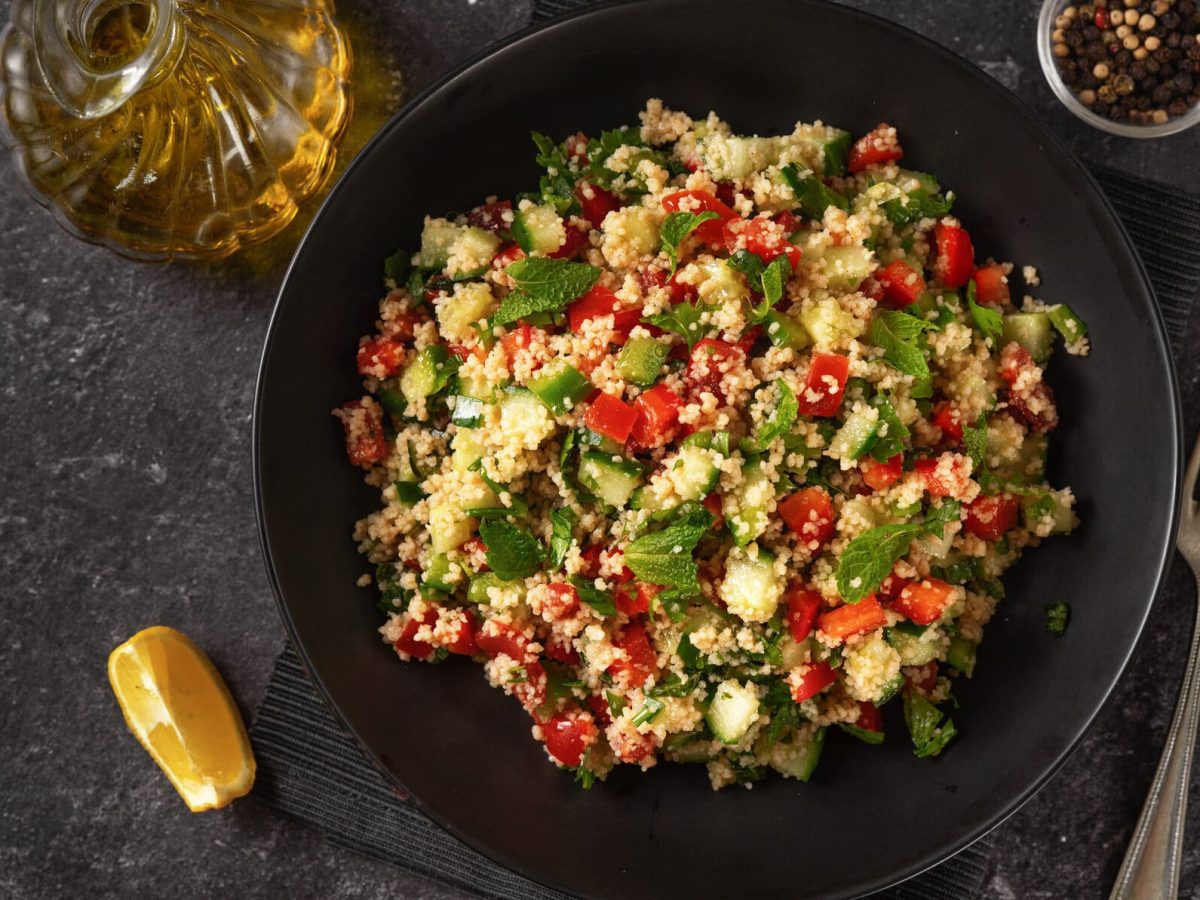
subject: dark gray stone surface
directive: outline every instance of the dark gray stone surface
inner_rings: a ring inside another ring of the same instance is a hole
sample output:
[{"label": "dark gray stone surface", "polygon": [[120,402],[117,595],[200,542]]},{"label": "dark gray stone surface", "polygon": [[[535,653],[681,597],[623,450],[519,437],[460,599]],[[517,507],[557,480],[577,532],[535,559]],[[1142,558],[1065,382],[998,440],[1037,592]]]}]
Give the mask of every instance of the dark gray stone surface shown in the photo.
[{"label": "dark gray stone surface", "polygon": [[[329,846],[313,831],[282,819],[252,798],[219,813],[192,816],[125,730],[104,678],[110,648],[139,629],[159,622],[181,628],[209,651],[248,715],[260,699],[282,637],[258,554],[250,481],[250,409],[257,359],[282,266],[298,230],[224,266],[146,267],[67,237],[19,188],[7,159],[0,165],[0,449],[0,694],[0,895],[17,897],[94,896],[180,896],[456,897],[457,893]],[[1172,706],[1194,603],[1190,575],[1178,563],[1152,617],[1138,658],[1088,740],[1050,785],[1003,826],[988,895],[992,897],[1097,897],[1106,893],[1151,776]],[[1034,105],[1048,124],[1087,157],[1194,190],[1199,171],[1196,134],[1159,141],[1125,141],[1088,131],[1057,106],[1038,69],[1032,43],[1036,5],[865,1],[856,4],[890,16],[972,58]],[[527,20],[528,0],[413,0],[357,4],[344,0],[341,11],[354,36],[360,82],[358,119],[348,143],[358,146],[405,94],[410,96],[451,64]],[[1200,327],[1190,329],[1181,371],[1189,436],[1200,424]],[[1183,894],[1200,897],[1200,843],[1192,831]]]}]

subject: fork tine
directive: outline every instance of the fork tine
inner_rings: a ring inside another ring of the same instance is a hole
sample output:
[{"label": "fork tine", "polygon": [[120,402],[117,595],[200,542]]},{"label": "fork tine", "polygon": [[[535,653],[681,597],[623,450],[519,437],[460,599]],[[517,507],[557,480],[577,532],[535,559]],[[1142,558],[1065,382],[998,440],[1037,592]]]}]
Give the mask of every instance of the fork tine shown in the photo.
[{"label": "fork tine", "polygon": [[1183,491],[1183,512],[1186,517],[1195,517],[1197,509],[1197,503],[1194,497],[1194,493],[1197,479],[1200,474],[1200,436],[1193,449],[1184,478]]}]

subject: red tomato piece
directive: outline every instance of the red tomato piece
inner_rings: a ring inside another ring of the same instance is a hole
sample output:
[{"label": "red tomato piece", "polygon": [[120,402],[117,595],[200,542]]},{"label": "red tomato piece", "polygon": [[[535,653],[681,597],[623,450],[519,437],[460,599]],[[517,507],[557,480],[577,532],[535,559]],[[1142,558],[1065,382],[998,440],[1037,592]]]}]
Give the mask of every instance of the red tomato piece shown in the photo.
[{"label": "red tomato piece", "polygon": [[590,695],[586,701],[595,719],[602,726],[607,727],[611,722],[611,714],[608,703],[606,698],[600,695]]},{"label": "red tomato piece", "polygon": [[723,522],[723,505],[722,498],[719,492],[712,492],[704,498],[703,504],[708,511],[716,520],[713,526],[713,530],[718,530]]},{"label": "red tomato piece", "polygon": [[1025,391],[1013,391],[1009,397],[1009,405],[1035,432],[1050,432],[1059,424],[1055,398],[1052,390],[1046,383],[1038,381]]},{"label": "red tomato piece", "polygon": [[557,635],[551,635],[545,643],[544,654],[549,660],[565,665],[574,666],[578,664],[580,660],[578,653],[569,641],[565,641]]},{"label": "red tomato piece", "polygon": [[391,319],[384,322],[383,326],[386,336],[403,341],[411,341],[415,334],[416,325],[427,320],[427,316],[422,312],[415,310],[405,310],[399,312]]},{"label": "red tomato piece", "polygon": [[581,558],[583,562],[582,574],[591,579],[598,577],[600,573],[601,563],[601,556],[603,552],[603,548],[598,544],[594,544],[585,549],[581,553]]},{"label": "red tomato piece", "polygon": [[657,656],[647,637],[644,626],[639,622],[631,622],[620,635],[613,639],[613,645],[624,652],[626,657],[616,661],[609,666],[608,671],[614,678],[625,681],[630,687],[641,687],[649,676],[657,670]]},{"label": "red tomato piece", "polygon": [[512,689],[513,694],[523,706],[537,721],[541,721],[538,711],[545,704],[547,679],[544,668],[539,661],[534,660],[522,666],[526,676],[523,681],[514,685]]},{"label": "red tomato piece", "polygon": [[889,600],[894,599],[909,582],[908,580],[896,574],[895,569],[884,578],[876,592],[877,596],[881,596]]},{"label": "red tomato piece", "polygon": [[990,264],[976,269],[972,276],[976,289],[976,298],[980,303],[993,304],[1001,304],[1010,300],[1010,292],[1003,266],[996,264]]},{"label": "red tomato piece", "polygon": [[892,485],[903,476],[903,454],[896,454],[885,462],[880,462],[868,456],[864,456],[858,463],[861,474],[865,483],[875,491],[881,491]]},{"label": "red tomato piece", "polygon": [[475,632],[477,628],[475,616],[470,610],[464,609],[459,611],[457,624],[452,638],[445,641],[444,645],[449,652],[460,655],[471,656],[479,652],[475,639]]},{"label": "red tomato piece", "polygon": [[903,158],[904,152],[899,142],[895,129],[886,123],[880,123],[876,128],[855,142],[850,151],[847,169],[852,173],[862,172],[869,166],[895,161]]},{"label": "red tomato piece", "polygon": [[601,392],[590,404],[585,411],[583,417],[584,423],[587,427],[620,443],[625,443],[638,420],[639,412],[635,407],[609,394]]},{"label": "red tomato piece", "polygon": [[492,658],[503,654],[518,662],[530,662],[533,658],[528,649],[529,638],[509,624],[488,619],[477,632],[475,637],[478,648]]},{"label": "red tomato piece", "polygon": [[614,314],[620,305],[620,301],[613,292],[597,283],[588,292],[568,305],[567,310],[568,327],[572,333],[578,333],[586,320]]},{"label": "red tomato piece", "polygon": [[[937,458],[920,460],[915,463],[914,469],[924,481],[925,490],[933,497],[957,496],[964,492],[969,481],[965,459],[954,454],[947,453]],[[942,461],[948,457],[950,461],[943,466]]]},{"label": "red tomato piece", "polygon": [[378,336],[365,341],[359,348],[357,354],[357,366],[359,374],[381,378],[385,378],[396,374],[404,366],[406,353],[404,344],[392,338]]},{"label": "red tomato piece", "polygon": [[885,296],[883,287],[877,279],[872,275],[863,280],[858,289],[861,292],[867,297],[875,301],[877,304],[883,302]]},{"label": "red tomato piece", "polygon": [[512,263],[527,256],[519,245],[514,242],[502,246],[492,261],[492,267],[499,269],[503,269]]},{"label": "red tomato piece", "polygon": [[723,222],[737,217],[736,213],[725,203],[709,192],[700,190],[684,190],[665,195],[662,200],[663,209],[668,212],[687,211],[697,213],[708,211],[718,213],[718,218],[701,223],[693,232],[703,241],[710,244],[722,244]]},{"label": "red tomato piece", "polygon": [[999,540],[1003,535],[1016,526],[1020,504],[1016,496],[1008,494],[1000,494],[992,496],[979,496],[967,507],[966,530],[982,540],[991,541]]},{"label": "red tomato piece", "polygon": [[1014,342],[1009,342],[1001,351],[999,359],[998,372],[999,376],[1011,386],[1017,381],[1022,372],[1034,368],[1034,361],[1028,350]]},{"label": "red tomato piece", "polygon": [[542,603],[542,616],[549,621],[556,621],[571,617],[579,608],[580,603],[577,590],[572,585],[561,582],[555,582],[548,585],[545,598]]},{"label": "red tomato piece", "polygon": [[883,732],[883,723],[882,712],[878,707],[871,703],[866,701],[859,701],[859,716],[855,723],[856,727],[875,732]]},{"label": "red tomato piece", "polygon": [[847,604],[818,616],[818,628],[832,638],[839,640],[858,634],[872,631],[884,626],[887,621],[885,613],[876,596],[872,594],[855,604]]},{"label": "red tomato piece", "polygon": [[778,222],[770,218],[757,217],[749,220],[734,219],[726,223],[723,229],[723,237],[727,250],[731,254],[740,249],[745,249],[761,258],[765,263],[769,263],[781,255],[786,255],[793,268],[799,264],[802,254],[800,248],[790,242],[789,237],[791,232]]},{"label": "red tomato piece", "polygon": [[812,589],[800,588],[795,588],[787,595],[787,619],[791,635],[797,642],[805,640],[812,632],[824,600],[820,593]]},{"label": "red tomato piece", "polygon": [[350,401],[342,406],[340,418],[345,432],[345,442],[348,458],[353,465],[368,467],[385,459],[389,448],[380,416],[374,407],[365,406],[361,401]]},{"label": "red tomato piece", "polygon": [[576,710],[569,710],[551,717],[541,727],[547,751],[554,760],[563,766],[570,768],[578,767],[587,748],[597,740],[598,730],[590,714]]},{"label": "red tomato piece", "polygon": [[804,488],[792,494],[779,504],[778,509],[780,515],[791,530],[800,536],[802,543],[811,550],[815,550],[825,543],[833,536],[835,529],[834,511],[832,501],[828,493],[816,486]]},{"label": "red tomato piece", "polygon": [[723,400],[727,399],[720,389],[721,381],[727,372],[733,371],[744,363],[744,353],[738,347],[717,339],[705,338],[698,342],[692,350],[684,377],[691,389],[697,393],[708,391]]},{"label": "red tomato piece", "polygon": [[921,273],[903,260],[895,260],[875,273],[875,277],[882,288],[885,302],[895,308],[904,308],[915,302],[926,289],[926,283]]},{"label": "red tomato piece", "polygon": [[734,186],[732,182],[718,182],[716,186],[715,193],[716,197],[722,202],[731,207],[736,200],[735,195]]},{"label": "red tomato piece", "polygon": [[575,256],[580,249],[588,244],[588,234],[586,230],[574,227],[568,223],[565,228],[565,239],[563,244],[557,249],[547,255],[551,258],[558,259],[568,259]]},{"label": "red tomato piece", "polygon": [[395,649],[414,658],[423,660],[432,655],[435,649],[433,645],[426,641],[417,639],[416,635],[422,626],[432,626],[436,623],[438,616],[438,607],[428,606],[420,616],[409,616],[400,634],[393,643]]},{"label": "red tomato piece", "polygon": [[927,693],[936,687],[938,675],[938,661],[934,660],[920,667],[905,678],[907,682],[921,693]]},{"label": "red tomato piece", "polygon": [[754,346],[763,335],[765,331],[761,325],[753,325],[744,331],[735,346],[745,355],[749,356]]},{"label": "red tomato piece", "polygon": [[840,354],[826,353],[813,353],[810,367],[806,378],[805,389],[798,399],[799,414],[814,417],[826,417],[835,415],[840,410],[842,402],[849,371],[849,358]]},{"label": "red tomato piece", "polygon": [[822,661],[808,665],[804,674],[798,677],[794,676],[789,677],[792,698],[796,703],[800,703],[811,698],[833,684],[837,677],[835,672],[827,662]]},{"label": "red tomato piece", "polygon": [[941,429],[944,438],[948,443],[956,445],[962,443],[963,429],[961,414],[955,405],[948,401],[942,401],[933,410],[932,423]]},{"label": "red tomato piece", "polygon": [[891,603],[891,608],[919,625],[930,625],[941,617],[955,590],[954,586],[935,578],[930,577],[909,583]]},{"label": "red tomato piece", "polygon": [[594,227],[600,227],[608,213],[621,209],[621,201],[612,193],[596,185],[582,181],[576,184],[574,194],[580,204],[583,218],[590,222]]},{"label": "red tomato piece", "polygon": [[974,268],[974,249],[968,232],[960,226],[946,224],[939,221],[935,227],[935,237],[937,254],[933,269],[935,274],[942,284],[949,288],[957,289],[965,285],[970,278]]},{"label": "red tomato piece", "polygon": [[614,601],[618,611],[630,616],[649,612],[651,600],[662,590],[658,586],[637,582],[635,583],[627,583],[617,588],[614,593]]},{"label": "red tomato piece", "polygon": [[802,226],[802,222],[800,218],[792,212],[788,211],[783,211],[775,215],[774,219],[783,229],[785,233],[789,236],[800,230]]},{"label": "red tomato piece", "polygon": [[670,388],[663,384],[658,384],[638,396],[633,404],[638,413],[638,417],[628,437],[628,444],[634,451],[650,449],[663,445],[673,437],[677,427],[681,400]]},{"label": "red tomato piece", "polygon": [[586,163],[588,159],[587,147],[588,141],[587,135],[580,131],[566,138],[564,144],[567,155],[572,158],[581,163]]},{"label": "red tomato piece", "polygon": [[512,202],[508,200],[500,200],[478,206],[471,210],[466,217],[471,225],[485,229],[494,233],[508,231],[511,225]]}]

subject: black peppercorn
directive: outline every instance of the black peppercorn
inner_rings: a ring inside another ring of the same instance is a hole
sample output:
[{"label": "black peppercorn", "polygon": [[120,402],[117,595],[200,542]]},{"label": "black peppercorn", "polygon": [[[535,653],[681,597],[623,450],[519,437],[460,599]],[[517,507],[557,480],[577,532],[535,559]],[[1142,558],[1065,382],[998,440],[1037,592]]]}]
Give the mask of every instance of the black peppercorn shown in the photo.
[{"label": "black peppercorn", "polygon": [[1067,31],[1064,36],[1064,42],[1071,48],[1076,49],[1082,46],[1084,42],[1083,38],[1079,31],[1072,29],[1074,30]]},{"label": "black peppercorn", "polygon": [[1129,66],[1132,61],[1132,55],[1130,51],[1123,48],[1116,53],[1114,58],[1118,68],[1123,68]]},{"label": "black peppercorn", "polygon": [[1189,93],[1192,89],[1194,85],[1193,79],[1191,75],[1186,73],[1181,72],[1174,77],[1174,84],[1179,93],[1184,94]]},{"label": "black peppercorn", "polygon": [[1084,54],[1089,61],[1098,62],[1104,59],[1107,55],[1107,50],[1101,42],[1096,41],[1085,44],[1084,49]]},{"label": "black peppercorn", "polygon": [[1111,120],[1116,121],[1121,120],[1125,118],[1125,110],[1120,104],[1115,104],[1109,109],[1108,116]]},{"label": "black peppercorn", "polygon": [[1179,116],[1183,115],[1188,111],[1189,105],[1186,101],[1181,98],[1170,103],[1167,108],[1168,113],[1173,116]]},{"label": "black peppercorn", "polygon": [[1154,103],[1160,106],[1168,104],[1174,96],[1174,92],[1168,84],[1162,84],[1155,88],[1152,93],[1152,99]]},{"label": "black peppercorn", "polygon": [[1089,42],[1096,41],[1100,38],[1101,33],[1100,30],[1093,25],[1087,25],[1082,30],[1082,34],[1084,39]]},{"label": "black peppercorn", "polygon": [[1136,81],[1141,82],[1146,78],[1147,72],[1146,67],[1141,61],[1136,61],[1129,67],[1129,73]]}]

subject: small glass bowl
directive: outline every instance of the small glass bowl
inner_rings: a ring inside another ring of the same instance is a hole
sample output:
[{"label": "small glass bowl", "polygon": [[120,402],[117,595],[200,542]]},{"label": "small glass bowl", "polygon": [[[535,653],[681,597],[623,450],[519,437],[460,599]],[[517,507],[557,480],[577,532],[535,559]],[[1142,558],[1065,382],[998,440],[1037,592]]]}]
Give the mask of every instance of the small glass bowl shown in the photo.
[{"label": "small glass bowl", "polygon": [[[1131,138],[1158,138],[1178,133],[1200,123],[1200,104],[1195,105],[1185,114],[1160,124],[1133,124],[1123,121],[1114,121],[1093,112],[1079,100],[1074,92],[1063,80],[1052,50],[1052,35],[1055,21],[1063,9],[1072,4],[1072,0],[1045,0],[1041,9],[1037,29],[1037,46],[1039,59],[1043,73],[1051,88],[1062,104],[1079,119],[1090,125],[1108,133]],[[1085,0],[1074,0],[1076,5]]]}]

